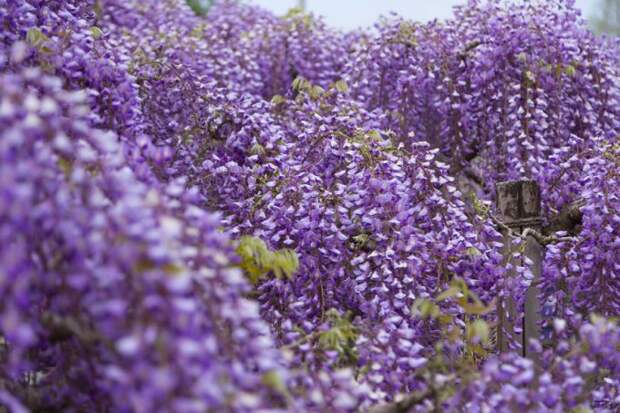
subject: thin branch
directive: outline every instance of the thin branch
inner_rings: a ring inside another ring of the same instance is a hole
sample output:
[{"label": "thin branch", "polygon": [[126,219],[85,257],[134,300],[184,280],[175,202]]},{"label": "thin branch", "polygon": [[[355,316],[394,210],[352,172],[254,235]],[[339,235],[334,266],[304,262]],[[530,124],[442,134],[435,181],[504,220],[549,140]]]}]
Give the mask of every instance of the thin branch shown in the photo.
[{"label": "thin branch", "polygon": [[575,237],[566,237],[546,236],[535,230],[531,228],[526,228],[522,234],[520,234],[514,231],[508,226],[492,214],[490,212],[488,215],[493,222],[499,227],[501,231],[505,231],[509,235],[515,238],[519,238],[526,241],[529,236],[533,237],[540,245],[545,246],[551,244],[559,243],[564,242],[571,242],[575,241]]},{"label": "thin branch", "polygon": [[559,243],[564,242],[571,242],[575,241],[575,237],[566,237],[546,236],[531,228],[526,228],[522,234],[522,238],[525,239],[529,236],[535,238],[540,245],[545,246],[551,244]]}]

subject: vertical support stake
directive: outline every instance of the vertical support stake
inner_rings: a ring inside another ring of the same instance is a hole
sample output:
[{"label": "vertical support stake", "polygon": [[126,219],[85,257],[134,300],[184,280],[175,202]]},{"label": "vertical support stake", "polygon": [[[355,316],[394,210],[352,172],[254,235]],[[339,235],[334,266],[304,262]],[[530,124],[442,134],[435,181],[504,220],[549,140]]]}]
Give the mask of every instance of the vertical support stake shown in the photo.
[{"label": "vertical support stake", "polygon": [[[538,299],[540,278],[542,267],[542,248],[533,237],[528,235],[523,256],[530,260],[529,269],[534,277],[530,286],[526,291],[525,304],[525,316],[519,320],[515,297],[506,297],[498,301],[498,338],[497,343],[499,351],[503,352],[509,349],[509,340],[505,333],[509,331],[513,332],[513,338],[521,349],[523,356],[528,356],[528,343],[530,338],[540,339],[539,322],[540,304]],[[540,232],[542,222],[540,189],[536,181],[526,180],[499,182],[496,187],[497,198],[496,202],[498,218],[515,233],[522,234],[528,227]],[[515,248],[512,237],[508,233],[504,233],[504,252],[505,262],[517,266],[526,266],[522,258],[515,258]],[[514,269],[510,269],[508,276],[515,276]],[[514,334],[515,329],[520,332]]]}]

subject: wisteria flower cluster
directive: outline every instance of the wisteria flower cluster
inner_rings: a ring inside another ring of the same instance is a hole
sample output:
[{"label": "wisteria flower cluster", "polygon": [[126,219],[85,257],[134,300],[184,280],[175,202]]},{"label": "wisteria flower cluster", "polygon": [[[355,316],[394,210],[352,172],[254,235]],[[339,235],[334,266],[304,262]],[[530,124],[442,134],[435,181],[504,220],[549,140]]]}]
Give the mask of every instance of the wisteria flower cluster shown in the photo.
[{"label": "wisteria flower cluster", "polygon": [[[346,33],[328,27],[321,18],[295,9],[280,17],[257,6],[230,0],[210,1],[207,9],[182,0],[0,0],[0,411],[219,412],[513,412],[617,412],[620,405],[620,97],[618,40],[592,35],[571,0],[501,2],[474,0],[454,9],[454,18],[422,24],[391,16],[380,20],[373,28]],[[511,235],[498,222],[493,209],[496,183],[516,179],[535,179],[542,188],[544,256],[539,280],[542,336],[527,343],[528,359],[516,339],[504,354],[496,350],[499,302],[510,296],[516,305],[515,331],[502,331],[509,337],[518,337],[526,292],[534,279],[522,247],[509,265],[504,244]]]},{"label": "wisteria flower cluster", "polygon": [[218,218],[196,206],[180,180],[160,192],[139,181],[128,167],[112,134],[88,127],[88,110],[84,93],[64,91],[60,79],[46,76],[36,69],[25,69],[22,73],[2,75],[2,193],[5,200],[2,210],[2,317],[3,355],[2,386],[33,410],[58,409],[136,411],[202,411],[211,406],[249,408],[261,405],[254,392],[265,374],[280,374],[280,358],[274,347],[266,324],[259,318],[257,305],[242,297],[248,288],[239,269],[230,269],[231,253],[226,236],[218,232]]}]

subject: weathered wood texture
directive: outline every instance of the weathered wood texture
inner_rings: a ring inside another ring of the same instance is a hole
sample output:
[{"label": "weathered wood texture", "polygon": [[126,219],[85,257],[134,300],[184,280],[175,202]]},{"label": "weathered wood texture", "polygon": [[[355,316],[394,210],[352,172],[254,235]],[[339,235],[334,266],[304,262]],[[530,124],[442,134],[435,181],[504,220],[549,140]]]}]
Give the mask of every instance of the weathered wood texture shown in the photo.
[{"label": "weathered wood texture", "polygon": [[[527,236],[524,254],[517,254],[517,248],[514,238],[504,230],[504,255],[506,264],[512,264],[508,276],[515,277],[514,267],[521,266],[528,267],[534,277],[530,286],[527,290],[525,300],[525,316],[520,318],[516,303],[516,297],[504,297],[498,300],[498,318],[497,343],[499,351],[506,351],[511,347],[520,348],[523,355],[528,356],[528,342],[530,338],[540,338],[539,325],[540,304],[538,298],[543,255],[542,248],[533,237]],[[540,190],[538,184],[533,181],[523,180],[498,183],[496,187],[497,196],[496,201],[497,211],[499,219],[515,233],[522,234],[529,228],[540,232],[542,222],[541,215]]]}]

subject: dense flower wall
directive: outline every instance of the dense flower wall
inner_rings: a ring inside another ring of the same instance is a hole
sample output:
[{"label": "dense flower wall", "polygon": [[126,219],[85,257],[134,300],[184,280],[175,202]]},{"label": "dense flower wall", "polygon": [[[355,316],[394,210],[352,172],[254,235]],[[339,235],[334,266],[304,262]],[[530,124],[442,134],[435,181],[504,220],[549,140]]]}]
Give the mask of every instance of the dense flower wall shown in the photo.
[{"label": "dense flower wall", "polygon": [[[615,412],[620,406],[620,234],[618,41],[592,35],[571,1],[498,3],[475,0],[455,9],[452,19],[421,24],[394,17],[382,19],[373,29],[346,33],[330,28],[320,18],[295,10],[281,17],[255,6],[219,0],[198,16],[183,0],[0,1],[0,405],[11,411],[212,412],[358,412],[384,402],[400,401],[403,411],[542,412]],[[528,344],[535,359],[522,358],[518,342],[504,355],[495,352],[496,304],[501,297],[513,296],[520,310],[532,276],[527,266],[508,268],[503,256],[504,242],[492,210],[495,183],[510,179],[534,179],[541,185],[547,238],[541,283],[545,336]],[[281,251],[288,272],[271,268],[253,278],[244,259],[257,259],[256,269],[264,268],[264,250]],[[573,208],[571,228],[553,228],[553,217]]]}]

